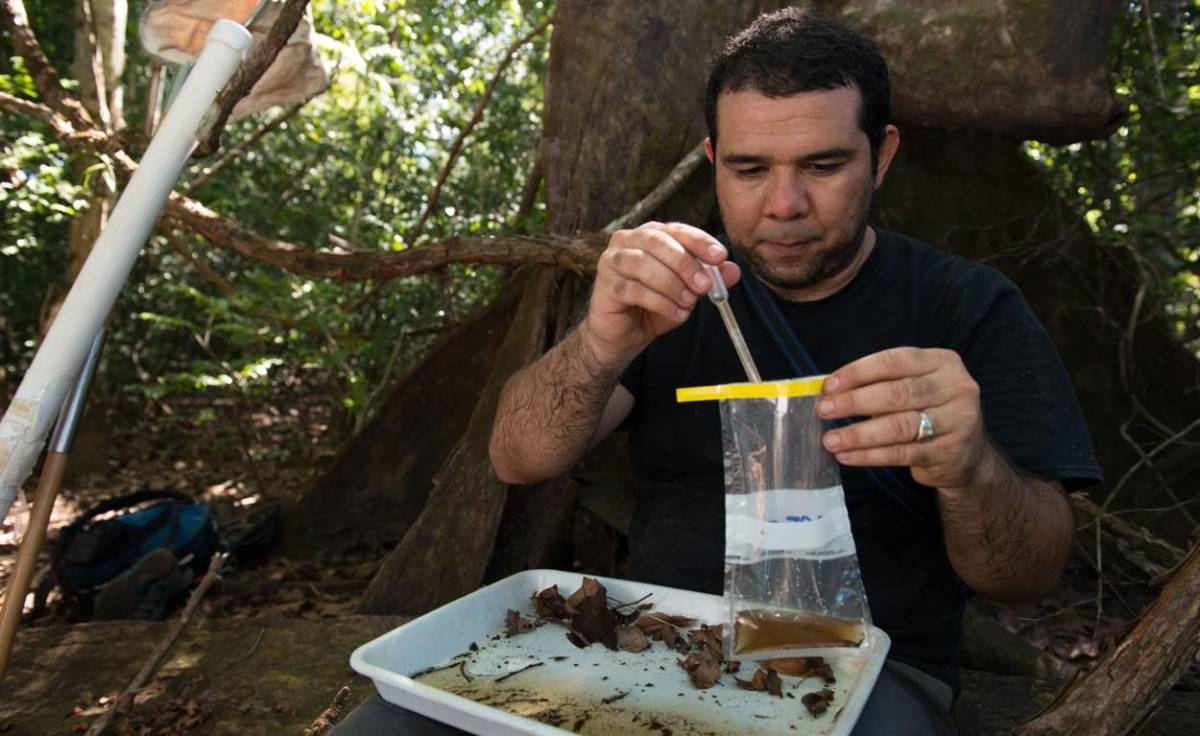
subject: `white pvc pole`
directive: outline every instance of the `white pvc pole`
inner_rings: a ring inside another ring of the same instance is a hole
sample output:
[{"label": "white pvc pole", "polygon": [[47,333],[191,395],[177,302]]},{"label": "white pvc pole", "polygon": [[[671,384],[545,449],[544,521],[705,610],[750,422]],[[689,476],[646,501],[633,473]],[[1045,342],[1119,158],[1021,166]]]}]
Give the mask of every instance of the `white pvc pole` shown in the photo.
[{"label": "white pvc pole", "polygon": [[0,423],[0,521],[6,517],[21,485],[31,472],[69,387],[79,372],[91,342],[103,324],[195,145],[197,128],[219,92],[239,66],[253,42],[247,29],[230,20],[219,20],[212,26],[203,50],[119,200],[26,373]]}]

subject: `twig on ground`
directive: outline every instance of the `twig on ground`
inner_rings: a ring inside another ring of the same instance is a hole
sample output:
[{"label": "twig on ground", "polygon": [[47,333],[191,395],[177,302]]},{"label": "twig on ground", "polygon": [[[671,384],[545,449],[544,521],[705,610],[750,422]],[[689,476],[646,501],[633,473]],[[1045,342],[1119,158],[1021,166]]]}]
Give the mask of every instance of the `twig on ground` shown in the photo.
[{"label": "twig on ground", "polygon": [[98,736],[105,733],[115,715],[128,709],[138,691],[145,685],[158,669],[170,648],[190,621],[207,591],[219,577],[218,571],[228,557],[227,552],[214,555],[204,576],[199,584],[191,594],[181,615],[173,624],[166,635],[132,681],[118,697],[111,708],[93,722],[84,736]]},{"label": "twig on ground", "polygon": [[534,668],[544,665],[544,662],[535,662],[512,672],[510,672],[498,678],[495,682],[498,683],[503,681],[528,670]]},{"label": "twig on ground", "polygon": [[212,680],[216,679],[237,665],[249,659],[254,656],[265,637],[268,628],[264,626],[260,628],[256,639],[249,651],[225,664],[212,675]]},{"label": "twig on ground", "polygon": [[639,224],[659,207],[673,194],[677,191],[706,158],[704,142],[701,142],[686,154],[658,186],[632,207],[629,211],[612,221],[601,231],[609,237],[618,230]]},{"label": "twig on ground", "polygon": [[343,686],[336,694],[331,705],[318,716],[304,732],[304,736],[322,736],[332,728],[341,716],[352,692],[348,686]]},{"label": "twig on ground", "polygon": [[637,606],[653,596],[653,593],[649,593],[634,601],[626,603],[620,601],[610,596],[607,599],[614,604],[612,607],[614,611],[633,606]]},{"label": "twig on ground", "polygon": [[461,150],[466,137],[470,134],[479,122],[505,71],[519,50],[553,23],[555,15],[552,13],[527,34],[510,46],[485,89],[483,95],[476,105],[469,120],[452,144],[448,158],[439,175],[433,188],[427,199],[425,208],[414,227],[406,239],[410,244],[414,244],[422,232],[437,203],[442,188]]}]

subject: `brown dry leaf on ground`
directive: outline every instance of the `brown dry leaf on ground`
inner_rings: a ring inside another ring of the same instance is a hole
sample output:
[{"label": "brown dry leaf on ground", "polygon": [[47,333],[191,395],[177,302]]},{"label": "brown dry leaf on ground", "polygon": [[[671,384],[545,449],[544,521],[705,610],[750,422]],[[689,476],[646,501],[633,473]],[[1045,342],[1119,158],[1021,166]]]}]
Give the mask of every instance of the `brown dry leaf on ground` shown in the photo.
[{"label": "brown dry leaf on ground", "polygon": [[821,657],[783,657],[764,660],[759,663],[760,667],[776,670],[779,674],[803,678],[812,677],[821,677],[827,685],[836,682],[831,666]]},{"label": "brown dry leaf on ground", "polygon": [[761,692],[766,691],[767,687],[766,678],[766,674],[764,670],[758,669],[750,680],[744,680],[735,677],[735,682],[740,688],[748,690]]},{"label": "brown dry leaf on ground", "polygon": [[537,616],[560,621],[565,620],[569,617],[566,607],[566,601],[560,593],[557,585],[553,585],[533,596]]},{"label": "brown dry leaf on ground", "polygon": [[621,650],[629,652],[639,652],[651,647],[651,642],[646,636],[638,627],[630,625],[623,625],[617,627],[616,633],[618,646]]},{"label": "brown dry leaf on ground", "polygon": [[782,697],[782,681],[776,669],[759,667],[750,681],[734,678],[737,685],[743,689],[761,692],[765,692],[778,697]]},{"label": "brown dry leaf on ground", "polygon": [[678,649],[679,636],[678,630],[694,624],[696,619],[680,616],[676,616],[653,611],[641,615],[637,620],[635,625],[645,634],[655,640],[664,641],[668,648]]},{"label": "brown dry leaf on ground", "polygon": [[708,651],[699,651],[689,654],[686,659],[679,661],[679,665],[688,672],[689,677],[696,688],[705,689],[712,687],[719,680],[721,673],[721,661]]},{"label": "brown dry leaf on ground", "polygon": [[778,697],[782,697],[782,681],[776,670],[769,668],[765,670],[766,674],[766,684],[768,693]]},{"label": "brown dry leaf on ground", "polygon": [[618,650],[616,614],[608,607],[606,589],[596,580],[585,577],[580,588],[565,601],[565,610],[570,614],[568,638],[575,644],[582,647],[599,642],[611,650]]},{"label": "brown dry leaf on ground", "polygon": [[823,714],[828,708],[834,697],[834,693],[826,687],[821,690],[803,695],[801,701],[814,717]]},{"label": "brown dry leaf on ground", "polygon": [[592,578],[584,577],[581,586],[565,600],[565,609],[570,616],[576,616],[580,614],[589,615],[594,615],[607,608],[607,592],[603,585]]},{"label": "brown dry leaf on ground", "polygon": [[702,651],[707,651],[712,653],[718,661],[723,661],[722,625],[709,626],[703,623],[700,628],[689,631],[692,643]]},{"label": "brown dry leaf on ground", "polygon": [[534,621],[519,614],[519,612],[513,609],[507,609],[505,618],[506,636],[510,637],[533,630],[536,627]]}]

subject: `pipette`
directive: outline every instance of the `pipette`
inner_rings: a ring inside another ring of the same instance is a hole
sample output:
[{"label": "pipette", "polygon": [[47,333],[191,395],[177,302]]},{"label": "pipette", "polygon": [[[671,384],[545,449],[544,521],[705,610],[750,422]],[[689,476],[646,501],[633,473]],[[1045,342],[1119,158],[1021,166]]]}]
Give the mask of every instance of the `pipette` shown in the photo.
[{"label": "pipette", "polygon": [[761,382],[761,378],[729,304],[729,293],[717,267],[709,264],[702,264],[712,279],[713,283],[708,292],[708,297],[716,307],[725,325],[740,361],[750,382]]}]

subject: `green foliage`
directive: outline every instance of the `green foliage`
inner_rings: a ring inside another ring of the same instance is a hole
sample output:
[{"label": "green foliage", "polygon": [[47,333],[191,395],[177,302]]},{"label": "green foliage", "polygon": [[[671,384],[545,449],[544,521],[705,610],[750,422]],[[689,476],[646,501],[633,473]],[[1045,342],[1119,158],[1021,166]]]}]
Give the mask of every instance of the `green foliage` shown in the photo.
[{"label": "green foliage", "polygon": [[1062,147],[1030,144],[1026,147],[1032,158],[1042,164],[1059,192],[1077,209],[1099,239],[1114,247],[1131,247],[1140,257],[1149,277],[1150,296],[1156,297],[1177,334],[1195,352],[1200,354],[1200,161],[1195,153],[1200,150],[1200,3],[1195,0],[1172,0],[1150,4],[1142,1],[1122,4],[1112,40],[1112,72],[1115,89],[1129,100],[1128,116],[1114,135],[1104,140]]},{"label": "green foliage", "polygon": [[[65,245],[69,220],[76,212],[78,189],[69,181],[67,173],[68,155],[41,123],[7,115],[0,131],[0,234],[0,268],[5,286],[0,291],[0,379],[28,363],[32,356],[38,316],[41,311],[45,285],[55,282],[65,270]],[[20,97],[35,97],[33,83],[19,57],[12,57],[5,66],[6,72],[0,75],[0,91]]]},{"label": "green foliage", "polygon": [[[506,51],[553,10],[551,3],[459,0],[317,0],[312,3],[320,53],[333,73],[334,85],[192,194],[215,210],[262,234],[320,249],[397,250],[421,246],[409,236],[456,137],[461,133]],[[493,296],[501,273],[494,267],[453,266],[440,273],[381,284],[308,281],[180,234],[183,247],[233,288],[228,294],[159,235],[150,238],[114,309],[104,374],[111,387],[153,404],[174,397],[255,400],[286,375],[304,374],[307,388],[323,393],[335,411],[337,431],[353,432],[383,398],[385,387],[453,326]],[[2,172],[20,186],[0,184],[4,229],[0,266],[5,272],[0,301],[8,343],[3,358],[10,375],[19,376],[30,359],[46,285],[61,281],[66,265],[67,222],[81,193],[69,180],[74,160],[33,120],[0,133]],[[540,138],[543,78],[549,32],[521,48],[454,164],[420,242],[456,234],[509,232]],[[131,129],[138,130],[144,116],[148,59],[130,34],[125,113]],[[4,67],[0,82],[9,93],[35,100],[34,88],[18,63]],[[280,113],[276,108],[230,126],[223,139],[227,149]],[[52,32],[54,52],[71,50],[71,34],[40,16],[33,19],[35,30]],[[195,162],[180,180],[182,190],[211,160]],[[51,57],[58,70],[70,70],[70,56]],[[541,207],[522,226],[541,227]]]}]

